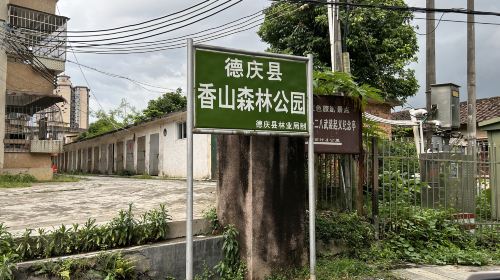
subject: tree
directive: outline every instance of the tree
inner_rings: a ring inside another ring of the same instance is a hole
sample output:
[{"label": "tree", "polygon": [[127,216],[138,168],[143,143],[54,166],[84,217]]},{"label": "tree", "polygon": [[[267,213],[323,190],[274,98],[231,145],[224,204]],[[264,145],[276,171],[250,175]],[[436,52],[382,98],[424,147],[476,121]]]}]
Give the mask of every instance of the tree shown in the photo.
[{"label": "tree", "polygon": [[[348,14],[342,7],[340,16],[342,27],[347,22],[348,33],[343,35],[345,39],[345,45],[350,54],[352,75],[359,84],[367,84],[382,90],[383,97],[387,99],[397,99],[404,102],[408,96],[412,96],[418,91],[418,85],[414,71],[408,68],[409,63],[417,61],[416,55],[418,48],[416,34],[410,23],[413,15],[409,12],[356,7],[351,9]],[[299,55],[305,55],[311,52],[315,57],[315,68],[331,67],[327,9],[323,4],[310,4],[301,8],[302,3],[293,3],[280,1],[272,4],[265,12],[266,18],[258,33],[261,38],[270,45],[269,51]],[[383,5],[406,6],[404,0],[351,0],[352,3]]]},{"label": "tree", "polygon": [[156,99],[149,101],[146,109],[142,113],[141,120],[148,120],[160,117],[164,115],[172,112],[179,111],[186,108],[187,103],[187,99],[182,93],[182,89],[178,88],[175,92],[171,92],[163,94],[162,96]]},{"label": "tree", "polygon": [[109,112],[102,110],[97,111],[94,116],[97,120],[90,124],[88,130],[79,135],[79,139],[85,139],[100,135],[129,125],[136,124],[164,116],[166,114],[184,109],[187,103],[186,97],[182,95],[182,91],[180,88],[173,92],[166,93],[156,99],[149,101],[147,108],[140,113],[123,98],[121,102],[116,108],[109,110]]},{"label": "tree", "polygon": [[123,126],[120,122],[118,122],[113,114],[107,113],[103,110],[98,110],[94,115],[97,120],[91,123],[88,129],[84,132],[79,135],[78,139],[86,139],[94,137],[114,130]]}]

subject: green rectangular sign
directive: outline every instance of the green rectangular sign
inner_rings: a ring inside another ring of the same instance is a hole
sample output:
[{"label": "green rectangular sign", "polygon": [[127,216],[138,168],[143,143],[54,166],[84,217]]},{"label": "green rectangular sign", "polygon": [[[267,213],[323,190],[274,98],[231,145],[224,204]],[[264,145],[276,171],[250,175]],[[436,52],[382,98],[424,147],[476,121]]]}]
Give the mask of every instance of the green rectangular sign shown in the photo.
[{"label": "green rectangular sign", "polygon": [[194,47],[194,129],[233,130],[248,132],[268,132],[272,134],[287,134],[308,133],[308,98],[307,59],[297,60],[263,54],[256,55],[240,52]]}]

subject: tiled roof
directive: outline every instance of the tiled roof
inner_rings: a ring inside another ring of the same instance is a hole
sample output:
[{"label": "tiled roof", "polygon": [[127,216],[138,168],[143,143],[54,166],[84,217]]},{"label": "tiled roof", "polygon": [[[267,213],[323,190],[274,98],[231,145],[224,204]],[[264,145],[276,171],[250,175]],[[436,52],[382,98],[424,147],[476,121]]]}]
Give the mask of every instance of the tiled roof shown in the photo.
[{"label": "tiled roof", "polygon": [[[499,97],[495,97],[480,99],[476,100],[477,118],[477,122],[481,122],[487,120],[497,117],[500,117],[500,95]],[[461,124],[467,124],[467,102],[460,102],[460,120]]]},{"label": "tiled roof", "polygon": [[[495,97],[479,99],[476,101],[477,117],[477,122],[481,122],[487,120],[497,117],[500,117],[500,96]],[[395,112],[391,114],[392,120],[410,120],[410,114],[408,109],[403,111]],[[467,124],[467,102],[465,101],[460,103],[460,124]]]},{"label": "tiled roof", "polygon": [[410,110],[405,110],[403,111],[395,112],[391,114],[391,119],[394,120],[410,120],[411,118],[409,111]]}]

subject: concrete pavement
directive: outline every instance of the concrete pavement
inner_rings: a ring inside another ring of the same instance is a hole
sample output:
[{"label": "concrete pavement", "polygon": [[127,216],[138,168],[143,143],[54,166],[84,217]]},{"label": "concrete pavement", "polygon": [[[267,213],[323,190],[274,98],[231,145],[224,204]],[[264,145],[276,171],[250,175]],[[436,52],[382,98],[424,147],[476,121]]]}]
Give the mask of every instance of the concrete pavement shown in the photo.
[{"label": "concrete pavement", "polygon": [[[185,214],[186,182],[179,180],[136,179],[117,177],[93,176],[85,176],[80,182],[72,183],[50,183],[34,184],[31,188],[0,189],[0,220],[14,232],[22,231],[26,228],[51,228],[62,224],[69,225],[76,223],[83,223],[90,218],[95,218],[98,223],[107,222],[117,215],[118,210],[127,209],[129,204],[133,202],[135,215],[140,215],[146,211],[158,207],[161,203],[165,204],[174,221],[185,220]],[[194,218],[201,218],[203,211],[215,205],[216,197],[216,182],[195,182],[194,187]]]},{"label": "concrete pavement", "polygon": [[465,280],[471,275],[476,272],[485,271],[500,271],[500,267],[494,267],[490,266],[484,267],[454,266],[453,266],[450,265],[446,266],[417,266],[409,268],[394,270],[394,275],[398,276],[404,279],[413,280]]}]

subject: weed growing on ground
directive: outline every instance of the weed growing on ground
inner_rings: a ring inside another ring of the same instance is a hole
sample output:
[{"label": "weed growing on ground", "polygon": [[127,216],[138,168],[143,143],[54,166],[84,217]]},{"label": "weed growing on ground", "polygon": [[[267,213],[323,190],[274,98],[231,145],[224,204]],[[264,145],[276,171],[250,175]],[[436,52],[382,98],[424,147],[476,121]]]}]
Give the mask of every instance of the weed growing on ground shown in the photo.
[{"label": "weed growing on ground", "polygon": [[[379,269],[362,261],[356,259],[337,257],[322,257],[318,259],[317,265],[316,276],[318,280],[329,280],[333,279],[346,280],[369,279],[398,280],[398,278],[386,271],[382,271]],[[298,280],[307,279],[309,276],[309,271],[306,267],[302,269],[281,269],[265,279],[269,280]]]},{"label": "weed growing on ground", "polygon": [[215,207],[213,207],[209,209],[204,211],[203,213],[203,217],[208,221],[209,221],[211,232],[211,234],[216,234],[220,232],[222,226],[220,224],[217,216],[217,212]]},{"label": "weed growing on ground", "polygon": [[364,259],[376,262],[382,260],[388,265],[406,262],[421,264],[433,264],[442,265],[447,264],[470,265],[484,265],[497,263],[500,259],[496,258],[500,249],[500,232],[493,230],[483,230],[472,233],[466,230],[453,220],[449,211],[429,209],[416,208],[408,214],[394,219],[387,224],[386,235],[382,241],[373,244],[371,249],[364,253]]},{"label": "weed growing on ground", "polygon": [[0,188],[12,188],[29,187],[34,183],[37,181],[35,177],[31,175],[27,174],[19,174],[15,175],[5,174],[4,175],[0,175]]},{"label": "weed growing on ground", "polygon": [[38,263],[34,268],[34,274],[38,276],[51,277],[57,277],[65,280],[76,279],[114,280],[125,279],[137,279],[135,268],[133,262],[125,258],[120,253],[105,254],[107,253],[101,253],[94,259],[67,259],[62,261]]},{"label": "weed growing on ground", "polygon": [[46,182],[51,182],[51,183],[55,182],[59,182],[63,183],[68,182],[79,182],[81,179],[73,175],[59,174],[54,174],[53,179]]}]

